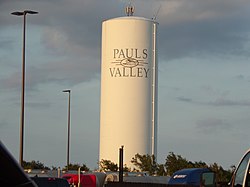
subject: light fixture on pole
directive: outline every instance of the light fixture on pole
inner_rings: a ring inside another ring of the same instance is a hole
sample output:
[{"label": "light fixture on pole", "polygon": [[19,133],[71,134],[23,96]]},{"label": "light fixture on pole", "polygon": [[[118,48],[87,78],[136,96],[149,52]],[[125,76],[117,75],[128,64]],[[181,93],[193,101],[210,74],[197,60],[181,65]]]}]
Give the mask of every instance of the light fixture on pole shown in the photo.
[{"label": "light fixture on pole", "polygon": [[63,92],[65,92],[69,93],[69,95],[68,99],[69,97],[68,102],[68,129],[67,144],[67,171],[69,167],[69,154],[70,150],[69,152],[70,148],[70,98],[71,98],[70,96],[71,90],[63,90]]},{"label": "light fixture on pole", "polygon": [[20,11],[14,12],[13,12],[10,14],[17,16],[23,16],[23,42],[22,59],[22,83],[21,100],[21,109],[20,126],[20,149],[19,162],[22,167],[23,165],[23,154],[24,130],[24,109],[25,87],[25,47],[26,23],[26,15],[29,14],[38,14],[38,12],[29,10],[24,10],[26,11],[18,12]]}]

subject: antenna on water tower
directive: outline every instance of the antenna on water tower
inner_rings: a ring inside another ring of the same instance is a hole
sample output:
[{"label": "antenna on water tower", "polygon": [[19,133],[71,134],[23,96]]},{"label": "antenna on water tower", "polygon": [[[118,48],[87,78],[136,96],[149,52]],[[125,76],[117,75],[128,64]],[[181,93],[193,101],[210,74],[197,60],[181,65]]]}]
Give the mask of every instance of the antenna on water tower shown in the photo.
[{"label": "antenna on water tower", "polygon": [[133,16],[134,10],[135,10],[134,6],[131,5],[131,1],[127,7],[126,7],[125,11],[127,16]]},{"label": "antenna on water tower", "polygon": [[161,8],[161,3],[155,15],[153,16],[152,20],[156,20],[157,17]]}]

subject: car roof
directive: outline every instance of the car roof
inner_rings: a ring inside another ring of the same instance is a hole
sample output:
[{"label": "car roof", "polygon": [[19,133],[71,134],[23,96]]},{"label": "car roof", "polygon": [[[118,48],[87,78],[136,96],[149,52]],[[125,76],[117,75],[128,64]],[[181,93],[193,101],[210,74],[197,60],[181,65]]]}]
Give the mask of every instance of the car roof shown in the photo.
[{"label": "car roof", "polygon": [[191,174],[197,172],[205,172],[212,171],[210,169],[206,168],[185,168],[187,169],[182,169],[175,172],[174,174],[179,174],[180,173],[187,174]]},{"label": "car roof", "polygon": [[184,169],[176,171],[172,176],[169,181],[169,184],[199,184],[200,180],[201,173],[206,172],[210,172],[211,170],[207,168],[186,168],[188,169]]}]

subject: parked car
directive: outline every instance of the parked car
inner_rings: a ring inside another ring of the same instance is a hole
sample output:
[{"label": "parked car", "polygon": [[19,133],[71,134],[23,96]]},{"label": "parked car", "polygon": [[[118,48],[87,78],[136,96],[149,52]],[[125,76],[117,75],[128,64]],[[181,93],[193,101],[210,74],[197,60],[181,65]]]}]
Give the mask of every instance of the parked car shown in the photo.
[{"label": "parked car", "polygon": [[183,169],[175,172],[171,177],[168,183],[168,184],[173,185],[188,185],[196,187],[214,187],[216,186],[215,179],[215,173],[209,169],[207,168],[189,168],[187,169]]},{"label": "parked car", "polygon": [[[97,180],[96,175],[92,174],[81,174],[80,177],[80,185],[84,187],[99,187],[98,178]],[[79,175],[77,174],[66,174],[61,177],[65,179],[66,179],[71,186],[78,186],[79,180]]]},{"label": "parked car", "polygon": [[70,186],[67,180],[62,178],[48,177],[31,177],[32,180],[36,183],[38,187],[70,187]]},{"label": "parked car", "polygon": [[1,141],[0,142],[0,186],[7,187],[15,187],[19,186],[26,187],[37,187],[37,186],[25,173],[21,167],[14,158],[5,147]]},{"label": "parked car", "polygon": [[233,174],[230,184],[231,187],[250,187],[250,148],[243,156],[240,161]]}]

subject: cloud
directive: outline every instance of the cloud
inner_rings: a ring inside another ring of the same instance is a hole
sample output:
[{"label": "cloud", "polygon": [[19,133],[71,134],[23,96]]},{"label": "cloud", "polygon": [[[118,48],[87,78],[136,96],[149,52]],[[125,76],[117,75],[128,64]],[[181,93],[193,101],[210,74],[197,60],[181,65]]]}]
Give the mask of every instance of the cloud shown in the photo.
[{"label": "cloud", "polygon": [[[159,57],[163,60],[181,58],[194,55],[211,55],[226,54],[249,55],[248,50],[244,48],[245,42],[250,29],[248,22],[249,12],[246,7],[250,7],[250,2],[245,0],[240,0],[236,2],[233,0],[223,0],[219,1],[215,0],[207,1],[192,0],[162,1],[143,1],[139,0],[134,2],[136,7],[136,11],[135,15],[151,18],[156,11],[161,6],[159,14]],[[124,9],[126,2],[110,0],[106,1],[91,0],[83,1],[74,1],[74,3],[67,1],[63,1],[64,6],[57,6],[63,2],[58,0],[53,2],[45,1],[33,1],[31,8],[35,8],[40,13],[37,17],[28,20],[30,24],[34,24],[39,25],[44,28],[43,44],[54,52],[63,52],[72,48],[71,52],[80,52],[82,48],[89,52],[94,56],[99,55],[101,40],[101,22],[112,17],[124,16]],[[25,7],[31,3],[25,1],[21,3],[16,2],[21,7]],[[9,7],[12,3],[5,2],[2,9]],[[4,18],[10,20],[10,16]],[[12,17],[12,23],[14,22]],[[15,19],[15,22],[19,21]]]},{"label": "cloud", "polygon": [[27,102],[26,106],[37,108],[43,108],[47,109],[47,108],[51,107],[51,103],[46,102],[48,103],[42,102]]},{"label": "cloud", "polygon": [[207,119],[198,120],[196,123],[196,127],[199,132],[206,133],[217,133],[223,131],[228,130],[232,128],[232,125],[225,120],[221,119],[213,118],[205,118]]},{"label": "cloud", "polygon": [[[243,0],[236,2],[232,0],[226,1],[219,1],[211,0],[213,1],[180,0],[176,10],[169,15],[162,15],[159,19],[160,24],[159,27],[159,36],[162,40],[159,40],[159,50],[161,54],[160,58],[168,59],[168,60],[190,56],[196,55],[200,56],[205,55],[229,55],[234,54],[240,56],[249,56],[248,50],[245,47],[245,42],[248,37],[250,28],[246,25],[247,21],[246,18],[249,17],[249,12],[246,7],[250,7],[250,2]],[[163,9],[167,7],[167,1]]]},{"label": "cloud", "polygon": [[187,103],[197,104],[202,105],[208,105],[217,107],[230,106],[250,106],[250,101],[246,100],[234,100],[226,99],[222,97],[217,98],[211,101],[201,101],[195,100],[191,98],[185,97],[177,97],[176,99],[179,101]]},{"label": "cloud", "polygon": [[191,101],[192,103],[192,99],[191,98],[181,97],[177,97],[177,100],[190,103]]},{"label": "cloud", "polygon": [[215,100],[210,102],[207,102],[208,105],[219,106],[250,106],[250,101],[245,100],[241,100],[237,101],[221,98],[219,98]]},{"label": "cloud", "polygon": [[239,75],[237,75],[236,78],[240,80],[244,80],[245,78],[245,76],[241,74]]},{"label": "cloud", "polygon": [[1,120],[0,124],[0,128],[3,127],[4,127],[8,126],[5,120]]},{"label": "cloud", "polygon": [[66,50],[65,48],[66,48],[68,40],[67,36],[65,36],[64,32],[60,30],[60,31],[53,28],[52,28],[47,27],[43,29],[43,34],[41,37],[41,42],[46,50],[47,50],[46,52],[54,54],[61,55],[65,54]]},{"label": "cloud", "polygon": [[240,81],[246,81],[247,83],[250,82],[250,75],[246,75],[240,74],[234,77],[235,78]]},{"label": "cloud", "polygon": [[10,75],[10,76],[6,78],[0,79],[0,82],[2,86],[2,90],[3,89],[19,90],[20,89],[21,81],[21,73],[18,73],[16,72]]},{"label": "cloud", "polygon": [[12,49],[13,41],[11,39],[7,38],[1,38],[0,41],[0,49],[3,50],[8,50]]},{"label": "cloud", "polygon": [[[40,84],[52,83],[56,83],[59,85],[69,85],[73,86],[82,82],[86,82],[95,79],[99,78],[100,71],[98,67],[100,66],[97,60],[94,62],[82,59],[78,59],[72,60],[67,58],[62,60],[56,61],[51,61],[44,64],[40,66],[36,67],[35,66],[27,68],[26,73],[26,90],[34,91],[38,89]],[[21,85],[21,72],[15,72],[5,77],[7,78],[0,79],[3,91],[5,89],[15,90],[19,90]]]}]

